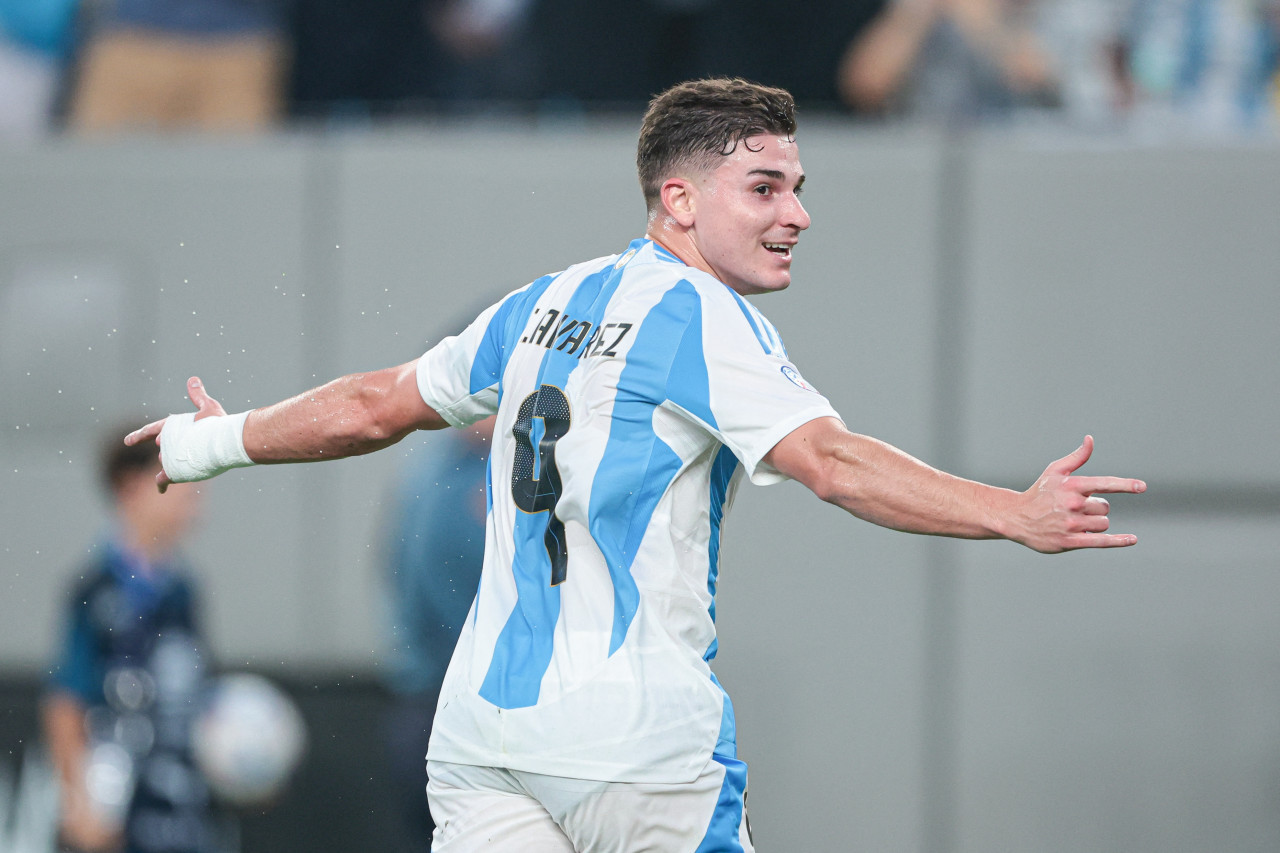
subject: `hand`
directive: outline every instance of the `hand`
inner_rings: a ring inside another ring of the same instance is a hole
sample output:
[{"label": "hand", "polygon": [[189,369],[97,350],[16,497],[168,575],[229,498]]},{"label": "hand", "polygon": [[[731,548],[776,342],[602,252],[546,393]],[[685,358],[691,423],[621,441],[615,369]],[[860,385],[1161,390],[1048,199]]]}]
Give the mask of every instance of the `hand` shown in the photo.
[{"label": "hand", "polygon": [[[196,421],[211,416],[222,416],[226,413],[221,404],[207,393],[198,377],[192,377],[187,382],[188,394],[191,401],[197,408]],[[147,439],[154,439],[159,446],[160,436],[167,418],[152,422],[126,436],[124,440],[126,445],[135,445]],[[160,492],[164,493],[172,482],[163,469],[155,477]],[[163,465],[163,455],[161,459]]]},{"label": "hand", "polygon": [[87,853],[110,853],[123,849],[123,833],[118,823],[104,819],[95,809],[84,790],[75,786],[68,786],[68,790],[64,790],[62,812],[59,829],[59,840],[70,849]]},{"label": "hand", "polygon": [[1141,480],[1112,477],[1075,476],[1075,472],[1087,462],[1093,451],[1093,438],[1087,435],[1079,449],[1048,466],[1036,483],[1023,494],[1017,529],[1010,538],[1043,553],[1054,553],[1083,548],[1104,548],[1132,546],[1138,538],[1130,534],[1107,534],[1109,504],[1099,493],[1143,493],[1147,485]]}]

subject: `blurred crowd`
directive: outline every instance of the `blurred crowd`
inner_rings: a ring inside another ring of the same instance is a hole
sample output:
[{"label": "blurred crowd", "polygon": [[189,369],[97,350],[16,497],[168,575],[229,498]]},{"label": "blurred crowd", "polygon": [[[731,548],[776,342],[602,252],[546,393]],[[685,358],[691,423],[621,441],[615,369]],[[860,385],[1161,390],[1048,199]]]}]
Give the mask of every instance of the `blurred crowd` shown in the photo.
[{"label": "blurred crowd", "polygon": [[679,79],[714,74],[741,76],[791,89],[805,113],[830,112],[872,121],[906,120],[954,125],[1033,120],[1089,131],[1128,129],[1178,134],[1274,134],[1280,104],[1280,0],[816,0],[785,6],[753,0],[81,0],[0,0],[0,136],[12,138],[119,130],[253,130],[283,123],[354,124],[392,119],[475,113],[563,115],[622,110],[632,114],[654,93]]}]

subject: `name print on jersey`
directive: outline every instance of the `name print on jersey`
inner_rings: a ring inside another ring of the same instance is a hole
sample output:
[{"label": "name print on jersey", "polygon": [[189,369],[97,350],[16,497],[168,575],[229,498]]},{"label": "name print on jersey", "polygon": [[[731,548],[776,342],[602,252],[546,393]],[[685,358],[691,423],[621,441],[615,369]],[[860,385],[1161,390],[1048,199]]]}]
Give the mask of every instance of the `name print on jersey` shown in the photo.
[{"label": "name print on jersey", "polygon": [[592,357],[617,357],[619,346],[633,328],[632,323],[610,323],[594,326],[591,322],[576,320],[556,309],[549,309],[533,331],[521,339],[521,343],[528,343],[566,352],[579,358]]}]

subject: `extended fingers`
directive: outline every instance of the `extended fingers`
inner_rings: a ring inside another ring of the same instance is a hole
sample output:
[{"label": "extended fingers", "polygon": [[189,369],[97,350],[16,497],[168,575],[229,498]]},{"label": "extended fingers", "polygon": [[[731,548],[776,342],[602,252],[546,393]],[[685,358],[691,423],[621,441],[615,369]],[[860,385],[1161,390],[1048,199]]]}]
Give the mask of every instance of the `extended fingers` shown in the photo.
[{"label": "extended fingers", "polygon": [[1064,550],[1075,550],[1089,548],[1109,548],[1126,547],[1134,545],[1138,542],[1136,535],[1125,534],[1082,533],[1067,538],[1064,542]]},{"label": "extended fingers", "polygon": [[1081,494],[1088,495],[1099,493],[1128,493],[1137,494],[1145,491],[1147,487],[1144,481],[1132,478],[1079,476],[1069,478],[1068,483],[1071,488]]},{"label": "extended fingers", "polygon": [[148,439],[156,439],[159,435],[164,425],[165,419],[150,423],[141,428],[130,433],[124,438],[124,443],[129,446],[136,445]]},{"label": "extended fingers", "polygon": [[1108,534],[1110,504],[1105,498],[1094,496],[1093,492],[1112,493],[1141,493],[1146,487],[1142,481],[1123,478],[1105,477],[1068,477],[1065,482],[1068,487],[1063,499],[1069,494],[1080,495],[1074,500],[1063,500],[1063,507],[1071,516],[1065,520],[1067,532],[1059,542],[1063,550],[1128,547],[1137,543],[1137,536],[1130,534]]}]

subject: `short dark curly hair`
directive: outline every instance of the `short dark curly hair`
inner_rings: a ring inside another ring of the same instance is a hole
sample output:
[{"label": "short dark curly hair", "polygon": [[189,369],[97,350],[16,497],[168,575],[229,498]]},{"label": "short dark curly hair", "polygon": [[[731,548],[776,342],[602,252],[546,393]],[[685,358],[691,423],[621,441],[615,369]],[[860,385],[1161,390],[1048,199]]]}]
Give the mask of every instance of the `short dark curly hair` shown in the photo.
[{"label": "short dark curly hair", "polygon": [[708,78],[677,84],[653,98],[643,119],[638,143],[637,158],[638,175],[647,206],[652,210],[657,206],[662,183],[674,170],[691,165],[698,168],[714,168],[717,158],[731,154],[741,140],[751,136],[766,134],[793,137],[797,127],[794,97],[784,89],[768,87],[739,78]]},{"label": "short dark curly hair", "polygon": [[159,449],[153,440],[147,440],[132,446],[124,445],[124,437],[135,428],[137,424],[127,425],[122,424],[104,433],[100,446],[100,477],[102,485],[110,495],[116,495],[126,480],[136,473],[154,470],[159,467]]}]

